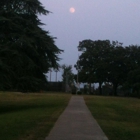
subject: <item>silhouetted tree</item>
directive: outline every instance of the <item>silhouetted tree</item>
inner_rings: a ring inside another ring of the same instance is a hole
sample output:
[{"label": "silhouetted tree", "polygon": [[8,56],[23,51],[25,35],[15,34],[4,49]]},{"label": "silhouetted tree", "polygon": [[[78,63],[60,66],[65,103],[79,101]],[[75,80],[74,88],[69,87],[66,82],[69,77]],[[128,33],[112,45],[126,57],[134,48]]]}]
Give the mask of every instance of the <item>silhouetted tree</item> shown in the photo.
[{"label": "silhouetted tree", "polygon": [[62,73],[62,81],[65,83],[69,84],[69,85],[73,83],[74,79],[74,75],[72,71],[72,66],[71,65],[67,65],[63,64],[61,67],[63,72]]},{"label": "silhouetted tree", "polygon": [[47,73],[50,67],[57,68],[59,59],[58,56],[62,51],[55,45],[54,39],[56,38],[50,36],[48,31],[43,30],[40,25],[43,25],[38,17],[39,14],[47,15],[49,12],[42,5],[38,0],[1,0],[0,3],[0,74],[1,72],[0,79],[0,88],[4,90],[10,89],[21,91],[37,91],[43,88],[42,85],[46,85],[46,80],[45,73]]},{"label": "silhouetted tree", "polygon": [[113,85],[113,89],[114,91],[113,93],[116,97],[117,93],[117,90],[118,86],[123,84],[126,80],[128,72],[127,66],[128,68],[127,60],[127,56],[126,51],[124,47],[122,47],[122,43],[120,43],[117,41],[113,41],[112,43],[112,47],[109,52],[109,56],[107,62],[108,60],[108,66],[107,70],[108,72],[107,81],[112,83]]},{"label": "silhouetted tree", "polygon": [[95,41],[89,40],[84,40],[79,43],[78,49],[82,52],[79,58],[75,67],[79,70],[79,80],[82,82],[93,83],[98,82],[99,84],[99,91],[101,95],[102,93],[102,86],[103,82],[108,82],[112,83],[113,87],[113,93],[116,97],[117,93],[117,89],[119,85],[123,85],[123,84],[127,79],[128,74],[130,70],[130,68],[129,59],[132,57],[128,58],[128,56],[127,49],[122,46],[122,43],[121,43],[117,41],[110,42],[109,40],[99,40]]},{"label": "silhouetted tree", "polygon": [[136,93],[139,98],[140,94],[140,46],[136,45],[132,45],[126,48],[127,54],[127,56],[128,60],[127,58],[128,66],[129,66],[128,69],[129,70],[128,74],[127,79],[124,85],[126,86],[126,84],[128,88],[131,89],[132,93]]},{"label": "silhouetted tree", "polygon": [[99,40],[95,41],[89,40],[83,40],[83,41],[79,43],[78,50],[82,52],[76,65],[76,68],[79,69],[79,80],[82,82],[88,82],[89,84],[91,83],[98,82],[99,84],[99,90],[101,95],[102,93],[102,89],[101,87],[103,82],[106,81],[107,72],[106,68],[107,66],[106,57],[108,56],[108,52],[110,48],[110,41],[108,40],[102,40],[104,41]]}]

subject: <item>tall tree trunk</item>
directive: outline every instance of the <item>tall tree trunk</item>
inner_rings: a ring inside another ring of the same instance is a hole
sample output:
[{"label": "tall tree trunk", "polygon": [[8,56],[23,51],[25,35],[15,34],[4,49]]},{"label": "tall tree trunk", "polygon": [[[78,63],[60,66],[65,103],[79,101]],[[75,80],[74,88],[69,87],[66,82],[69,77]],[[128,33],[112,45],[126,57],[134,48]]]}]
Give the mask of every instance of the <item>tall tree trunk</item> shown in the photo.
[{"label": "tall tree trunk", "polygon": [[99,94],[102,95],[102,82],[99,82]]},{"label": "tall tree trunk", "polygon": [[89,83],[89,94],[91,94],[91,83]]},{"label": "tall tree trunk", "polygon": [[113,84],[113,95],[116,96],[117,96],[117,90],[118,84],[114,83]]}]

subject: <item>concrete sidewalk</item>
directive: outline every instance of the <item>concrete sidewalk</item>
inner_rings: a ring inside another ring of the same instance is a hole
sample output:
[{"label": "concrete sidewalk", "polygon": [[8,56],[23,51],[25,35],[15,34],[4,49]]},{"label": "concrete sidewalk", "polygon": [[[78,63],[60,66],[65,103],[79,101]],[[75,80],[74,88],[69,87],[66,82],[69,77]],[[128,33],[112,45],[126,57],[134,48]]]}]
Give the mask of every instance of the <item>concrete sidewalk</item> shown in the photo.
[{"label": "concrete sidewalk", "polygon": [[55,125],[51,131],[49,135],[45,140],[108,140],[108,139],[105,135],[96,121],[92,116],[89,110],[86,105],[82,96],[72,96],[72,97],[67,107],[61,115],[57,121]]}]

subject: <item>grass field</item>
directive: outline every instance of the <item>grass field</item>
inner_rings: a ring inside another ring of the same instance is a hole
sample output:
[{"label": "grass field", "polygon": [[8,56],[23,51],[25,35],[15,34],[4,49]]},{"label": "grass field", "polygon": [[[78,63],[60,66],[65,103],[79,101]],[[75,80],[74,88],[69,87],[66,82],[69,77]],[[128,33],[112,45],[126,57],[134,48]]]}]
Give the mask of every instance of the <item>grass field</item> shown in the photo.
[{"label": "grass field", "polygon": [[72,95],[60,94],[35,94],[9,93],[2,93],[1,91],[0,96],[0,140],[44,140],[47,135],[54,124],[54,123],[65,108],[71,96]]},{"label": "grass field", "polygon": [[87,105],[92,113],[94,117],[97,121],[109,139],[110,140],[140,140],[140,99],[128,98],[110,97],[92,96],[85,96],[85,100]]}]

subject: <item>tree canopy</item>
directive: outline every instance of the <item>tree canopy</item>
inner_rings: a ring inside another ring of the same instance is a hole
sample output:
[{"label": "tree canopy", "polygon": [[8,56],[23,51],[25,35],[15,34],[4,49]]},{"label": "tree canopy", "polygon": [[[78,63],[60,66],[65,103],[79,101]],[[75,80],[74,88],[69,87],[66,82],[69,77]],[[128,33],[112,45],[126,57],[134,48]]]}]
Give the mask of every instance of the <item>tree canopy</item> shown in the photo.
[{"label": "tree canopy", "polygon": [[79,43],[78,50],[82,53],[79,57],[79,59],[76,64],[76,68],[78,69],[79,73],[79,80],[80,82],[89,83],[99,83],[99,90],[101,95],[102,93],[102,85],[105,81],[106,82],[112,83],[113,87],[113,94],[117,96],[117,90],[118,86],[122,86],[127,83],[131,89],[132,88],[138,91],[140,88],[138,88],[140,82],[138,77],[136,76],[139,76],[140,60],[140,46],[135,45],[124,47],[122,46],[123,44],[117,41],[113,41],[111,42],[108,40],[94,40],[96,41],[88,40],[84,40],[80,42]]},{"label": "tree canopy", "polygon": [[58,55],[62,52],[55,44],[54,37],[50,36],[49,32],[42,29],[40,25],[44,25],[37,16],[40,14],[47,15],[49,12],[42,5],[38,0],[1,0],[0,3],[0,90],[7,90],[30,91],[36,91],[41,90],[46,83],[46,78],[44,74],[48,72],[49,68],[58,68],[58,63],[59,59]]}]

